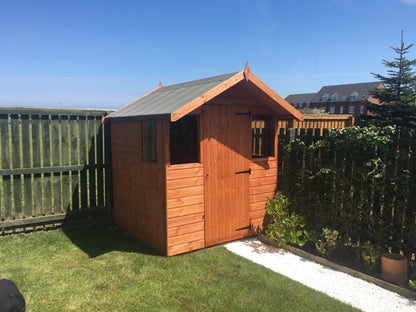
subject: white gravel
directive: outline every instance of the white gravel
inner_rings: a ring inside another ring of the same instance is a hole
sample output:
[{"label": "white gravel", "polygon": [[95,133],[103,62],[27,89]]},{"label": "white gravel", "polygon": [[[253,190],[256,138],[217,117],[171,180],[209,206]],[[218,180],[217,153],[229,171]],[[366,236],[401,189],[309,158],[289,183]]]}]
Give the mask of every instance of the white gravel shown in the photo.
[{"label": "white gravel", "polygon": [[416,312],[416,300],[406,298],[390,291],[363,280],[335,270],[298,256],[286,250],[276,248],[266,245],[254,238],[250,238],[225,244],[225,247],[232,252],[241,256],[301,283],[309,287],[324,293],[332,297],[364,311],[373,312],[391,312],[395,311],[408,312]]}]

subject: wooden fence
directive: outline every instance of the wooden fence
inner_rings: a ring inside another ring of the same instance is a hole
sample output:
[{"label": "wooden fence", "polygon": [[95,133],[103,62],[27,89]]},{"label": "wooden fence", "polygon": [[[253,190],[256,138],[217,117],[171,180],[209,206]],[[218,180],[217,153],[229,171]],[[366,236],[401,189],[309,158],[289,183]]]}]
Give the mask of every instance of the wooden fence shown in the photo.
[{"label": "wooden fence", "polygon": [[289,132],[285,134],[285,129],[281,129],[279,140],[279,189],[287,195],[292,203],[293,209],[307,218],[308,222],[318,232],[325,227],[338,229],[343,237],[362,244],[368,241],[386,246],[395,251],[401,250],[408,255],[414,255],[416,251],[416,135],[413,130],[398,129],[394,132],[385,132],[381,133],[389,138],[388,142],[376,138],[374,134],[357,129],[352,129],[327,139],[323,145],[316,147],[316,142],[323,138],[318,134],[314,134],[309,130],[295,137],[301,141],[293,140],[293,134]]},{"label": "wooden fence", "polygon": [[308,132],[314,135],[322,136],[325,129],[330,129],[328,128],[336,129],[348,127],[354,125],[355,121],[354,116],[350,115],[312,115],[314,114],[309,115],[305,114],[303,121],[293,120],[278,120],[278,128],[280,131],[280,133],[286,134],[288,129],[294,129],[296,135],[300,135],[301,133]]},{"label": "wooden fence", "polygon": [[60,222],[65,219],[95,212],[107,212],[111,204],[111,191],[110,144],[108,130],[102,123],[102,118],[110,112],[101,110],[67,109],[52,109],[0,107],[0,231],[9,228],[22,227],[51,222]]}]

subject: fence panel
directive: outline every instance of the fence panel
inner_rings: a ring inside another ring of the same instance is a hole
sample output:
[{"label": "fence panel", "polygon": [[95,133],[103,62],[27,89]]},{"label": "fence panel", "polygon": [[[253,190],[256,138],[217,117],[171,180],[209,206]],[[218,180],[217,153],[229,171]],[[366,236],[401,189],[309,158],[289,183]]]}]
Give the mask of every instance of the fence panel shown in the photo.
[{"label": "fence panel", "polygon": [[[111,156],[108,136],[107,125],[101,123],[102,118],[112,111],[101,110],[24,108],[14,107],[0,107],[0,230],[21,227],[25,227],[52,222],[57,222],[74,217],[78,218],[91,213],[108,213],[110,209],[111,197],[104,201],[104,196],[111,196],[111,191],[110,170]],[[105,195],[103,190],[110,190]]]},{"label": "fence panel", "polygon": [[[343,234],[354,242],[363,243],[370,241],[382,241],[394,251],[401,250],[406,253],[414,254],[416,250],[416,237],[414,231],[416,223],[416,138],[413,130],[399,129],[394,133],[387,133],[392,141],[383,149],[345,149],[340,142],[335,150],[325,146],[312,149],[308,148],[325,135],[325,131],[308,130],[297,133],[296,137],[302,141],[303,145],[295,142],[289,150],[284,148],[294,139],[289,130],[281,128],[279,139],[279,187],[291,200],[293,209],[306,216],[313,226],[324,227],[345,226]],[[379,163],[368,163],[366,158]],[[371,233],[378,233],[379,237],[373,237]],[[340,218],[346,218],[343,222]]]}]

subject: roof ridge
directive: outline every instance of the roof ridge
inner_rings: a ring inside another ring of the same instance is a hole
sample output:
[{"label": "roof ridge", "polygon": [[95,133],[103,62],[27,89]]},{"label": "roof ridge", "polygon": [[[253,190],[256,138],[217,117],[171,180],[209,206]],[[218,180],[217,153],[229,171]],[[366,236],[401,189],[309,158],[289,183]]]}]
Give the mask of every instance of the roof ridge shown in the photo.
[{"label": "roof ridge", "polygon": [[320,88],[322,89],[324,87],[332,87],[339,86],[356,85],[373,84],[377,84],[382,82],[380,81],[375,81],[371,82],[367,82],[353,83],[339,84],[329,85],[325,85]]},{"label": "roof ridge", "polygon": [[217,81],[226,80],[226,78],[229,78],[233,76],[239,72],[233,72],[233,73],[218,75],[210,77],[199,79],[189,81],[171,85],[161,87],[158,92],[165,90],[173,89],[178,88],[198,85],[210,82]]}]

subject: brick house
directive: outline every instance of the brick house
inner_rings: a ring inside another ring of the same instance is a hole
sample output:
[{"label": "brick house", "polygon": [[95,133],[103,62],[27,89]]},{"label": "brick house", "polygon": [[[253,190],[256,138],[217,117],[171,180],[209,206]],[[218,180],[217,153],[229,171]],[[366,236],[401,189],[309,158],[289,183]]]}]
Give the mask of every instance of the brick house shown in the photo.
[{"label": "brick house", "polygon": [[379,104],[378,100],[371,97],[368,91],[374,87],[382,88],[383,84],[379,82],[367,82],[365,83],[360,83],[324,86],[316,93],[298,94],[291,94],[285,99],[295,107],[300,108],[308,107],[321,109],[327,113],[334,114],[368,115],[365,104],[365,100],[368,100],[373,103]]}]

